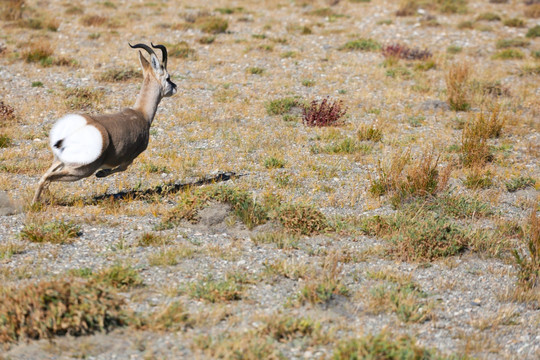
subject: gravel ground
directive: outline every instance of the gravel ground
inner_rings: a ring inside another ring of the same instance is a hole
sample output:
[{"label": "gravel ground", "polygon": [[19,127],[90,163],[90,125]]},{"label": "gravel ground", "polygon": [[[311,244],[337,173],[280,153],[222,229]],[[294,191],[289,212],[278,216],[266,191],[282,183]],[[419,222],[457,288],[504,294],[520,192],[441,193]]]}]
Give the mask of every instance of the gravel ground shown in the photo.
[{"label": "gravel ground", "polygon": [[[0,148],[0,245],[15,244],[21,252],[0,258],[0,280],[5,288],[65,276],[72,270],[89,268],[96,271],[118,264],[128,264],[139,272],[145,286],[120,293],[130,309],[145,314],[180,299],[197,320],[194,326],[175,332],[140,330],[129,327],[82,337],[67,336],[9,344],[0,359],[138,359],[209,358],[215,356],[201,345],[202,336],[243,338],[276,316],[308,317],[321,324],[322,338],[298,337],[271,343],[286,359],[330,359],[338,341],[384,331],[413,336],[420,345],[445,353],[489,359],[540,359],[540,309],[537,300],[517,302],[510,297],[517,280],[517,268],[509,251],[496,256],[470,250],[461,255],[428,262],[402,262],[383,255],[388,242],[365,234],[358,229],[299,237],[291,248],[255,241],[262,234],[283,229],[276,220],[249,230],[233,213],[229,205],[213,202],[200,212],[195,223],[183,222],[171,229],[157,230],[168,212],[178,204],[185,188],[210,188],[217,185],[247,190],[257,201],[273,196],[284,202],[310,204],[330,218],[362,218],[396,213],[387,198],[374,198],[367,191],[379,163],[398,150],[408,148],[414,155],[430,145],[442,153],[443,163],[451,163],[456,156],[449,148],[460,141],[461,131],[456,124],[482,109],[478,100],[470,112],[452,112],[446,103],[444,74],[449,63],[468,60],[474,67],[474,80],[499,82],[511,95],[500,100],[510,114],[502,136],[492,142],[497,158],[489,167],[494,184],[487,189],[471,190],[462,185],[468,171],[456,166],[448,183],[454,194],[480,199],[494,209],[494,216],[459,220],[479,229],[492,229],[504,221],[525,222],[531,208],[539,209],[540,97],[538,74],[520,75],[525,67],[538,67],[539,38],[526,38],[529,44],[521,49],[525,59],[494,60],[498,38],[522,38],[540,20],[523,16],[528,6],[518,0],[496,5],[484,0],[469,1],[467,14],[445,14],[429,7],[408,17],[395,17],[398,1],[215,1],[100,2],[28,1],[23,18],[57,19],[58,30],[30,29],[15,21],[0,20],[0,100],[14,108],[15,119],[0,125],[0,131],[11,139],[11,145]],[[196,54],[183,59],[171,54],[168,67],[179,93],[162,101],[153,125],[149,147],[126,172],[103,179],[90,178],[74,183],[53,183],[41,209],[30,209],[29,200],[51,157],[47,144],[48,131],[56,119],[70,111],[68,89],[83,87],[102,91],[102,96],[83,111],[111,112],[133,103],[141,82],[139,78],[110,83],[99,79],[107,69],[121,68],[138,69],[138,61],[126,42],[142,41],[174,44],[185,41]],[[409,278],[420,287],[432,309],[428,322],[402,322],[393,311],[373,311],[370,290],[388,282],[372,277],[377,271]],[[348,110],[345,126],[329,129],[314,129],[267,114],[267,101],[288,96],[308,100],[330,97],[343,100]],[[383,44],[399,42],[433,51],[435,68],[422,73],[405,64],[412,75],[389,77],[380,52],[341,51],[341,45],[358,38],[372,38]],[[353,260],[340,260],[337,275],[348,289],[348,295],[336,295],[325,305],[290,305],[293,298],[328,258],[353,254]],[[208,276],[221,280],[233,271],[248,277],[247,290],[241,300],[212,303],[191,297],[183,288]],[[313,154],[312,147],[353,136],[362,124],[379,124],[385,137],[365,154]],[[80,236],[68,244],[33,243],[19,237],[26,224],[62,219],[80,225]],[[78,66],[44,66],[22,60],[31,42],[48,42],[54,50],[53,57],[75,59]],[[186,19],[208,13],[227,19],[230,27],[209,44],[199,42],[207,35]],[[116,196],[123,191],[141,191],[169,183],[182,184],[183,190],[136,200]],[[268,266],[282,261],[311,269],[297,279],[268,274]],[[194,255],[180,259],[176,265],[155,265],[151,258],[161,251],[190,248]],[[476,15],[494,11],[505,18],[524,18],[524,27],[505,27],[502,22],[475,22]],[[536,179],[536,185],[510,193],[505,190],[505,182],[518,175]],[[144,233],[159,234],[168,244],[144,247],[137,244]],[[82,17],[96,13],[108,19],[102,25],[84,25]],[[285,159],[284,168],[268,169],[263,163],[271,156]],[[315,16],[313,10],[326,8],[336,15]],[[512,246],[524,250],[526,245],[517,237],[512,237]],[[462,48],[456,56],[446,52],[449,46]],[[224,181],[218,175],[229,172],[238,175]],[[465,20],[476,24],[473,29],[457,25]],[[104,194],[113,196],[113,200],[95,200]],[[431,15],[439,26],[426,26]],[[261,76],[251,72],[254,67],[263,69]],[[218,184],[196,182],[215,178]],[[228,15],[217,9],[237,9]]]}]

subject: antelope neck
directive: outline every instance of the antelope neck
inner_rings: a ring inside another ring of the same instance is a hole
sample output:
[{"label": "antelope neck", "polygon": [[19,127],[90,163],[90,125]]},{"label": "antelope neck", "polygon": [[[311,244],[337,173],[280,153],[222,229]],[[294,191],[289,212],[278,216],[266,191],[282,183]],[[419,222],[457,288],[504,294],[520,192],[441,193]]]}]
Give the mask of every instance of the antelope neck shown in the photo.
[{"label": "antelope neck", "polygon": [[134,105],[134,110],[140,111],[143,115],[146,121],[151,125],[158,107],[160,101],[162,97],[161,94],[161,90],[160,86],[156,82],[151,80],[149,76],[144,78],[143,84],[138,96]]}]

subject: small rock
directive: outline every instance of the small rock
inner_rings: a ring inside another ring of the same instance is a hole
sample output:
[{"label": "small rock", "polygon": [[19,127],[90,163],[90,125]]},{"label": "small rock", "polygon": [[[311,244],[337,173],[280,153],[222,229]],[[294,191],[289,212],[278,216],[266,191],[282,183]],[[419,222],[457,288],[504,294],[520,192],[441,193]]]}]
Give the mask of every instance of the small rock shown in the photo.
[{"label": "small rock", "polygon": [[2,192],[0,192],[0,216],[7,216],[16,214],[21,211],[20,207],[17,206],[12,203],[6,193]]},{"label": "small rock", "polygon": [[478,299],[474,299],[471,303],[471,305],[476,306],[481,306],[481,300],[477,298]]}]

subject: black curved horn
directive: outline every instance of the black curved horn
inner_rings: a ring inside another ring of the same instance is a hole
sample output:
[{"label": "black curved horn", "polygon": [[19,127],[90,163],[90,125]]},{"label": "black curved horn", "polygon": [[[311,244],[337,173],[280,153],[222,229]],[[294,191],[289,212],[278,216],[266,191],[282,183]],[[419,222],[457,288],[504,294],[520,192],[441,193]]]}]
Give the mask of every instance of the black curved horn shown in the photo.
[{"label": "black curved horn", "polygon": [[160,49],[162,52],[162,63],[165,68],[167,68],[167,63],[168,55],[166,47],[163,45],[155,45],[152,43],[150,44],[153,46],[151,47]]},{"label": "black curved horn", "polygon": [[135,49],[136,48],[141,48],[147,51],[150,55],[154,54],[155,56],[155,53],[150,47],[146,45],[141,43],[133,45],[132,45],[129,43],[128,43],[130,47]]}]

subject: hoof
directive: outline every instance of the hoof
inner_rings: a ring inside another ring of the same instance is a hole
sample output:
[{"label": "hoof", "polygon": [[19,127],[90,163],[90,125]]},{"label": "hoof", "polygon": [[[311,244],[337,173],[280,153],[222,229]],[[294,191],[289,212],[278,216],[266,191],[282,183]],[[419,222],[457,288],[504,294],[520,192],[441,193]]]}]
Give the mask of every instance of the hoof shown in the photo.
[{"label": "hoof", "polygon": [[109,176],[110,171],[102,170],[98,170],[100,171],[96,172],[95,176],[98,178],[102,178],[107,176],[108,174]]}]

